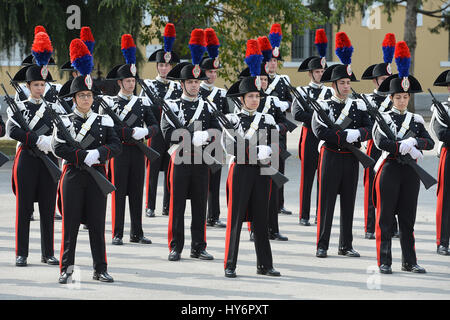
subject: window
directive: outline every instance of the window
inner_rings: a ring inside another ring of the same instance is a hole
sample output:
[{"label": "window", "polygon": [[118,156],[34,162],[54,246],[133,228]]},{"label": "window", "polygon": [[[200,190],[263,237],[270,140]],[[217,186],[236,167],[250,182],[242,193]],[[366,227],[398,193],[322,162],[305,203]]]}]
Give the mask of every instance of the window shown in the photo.
[{"label": "window", "polygon": [[315,35],[316,29],[324,28],[327,35],[328,42],[327,51],[326,57],[327,61],[332,61],[333,55],[333,33],[331,24],[327,24],[323,26],[318,26],[315,30],[306,29],[301,33],[295,25],[292,26],[293,34],[293,38],[291,50],[291,55],[292,61],[301,61],[309,57],[314,55],[318,55],[316,47],[314,43],[315,39]]}]

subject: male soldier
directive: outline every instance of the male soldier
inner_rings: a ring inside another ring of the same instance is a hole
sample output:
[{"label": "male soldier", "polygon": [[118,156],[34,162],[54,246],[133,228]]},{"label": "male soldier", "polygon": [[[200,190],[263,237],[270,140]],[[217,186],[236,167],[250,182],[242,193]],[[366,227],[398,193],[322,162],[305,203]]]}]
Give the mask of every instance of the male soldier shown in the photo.
[{"label": "male soldier", "polygon": [[136,59],[135,52],[136,48],[131,34],[124,34],[121,41],[122,51],[127,64],[115,66],[107,75],[107,79],[116,80],[120,88],[118,95],[108,100],[112,109],[126,125],[125,127],[116,123],[115,129],[122,143],[122,153],[112,159],[109,163],[108,175],[117,189],[112,195],[112,223],[113,235],[112,245],[122,245],[125,213],[125,200],[128,195],[131,222],[130,241],[145,244],[150,244],[151,240],[145,237],[142,228],[142,204],[145,169],[144,154],[136,145],[136,141],[140,141],[147,136],[152,137],[158,132],[158,125],[150,108],[149,98],[133,96],[136,83]]},{"label": "male soldier", "polygon": [[[164,35],[164,48],[157,50],[151,54],[148,60],[150,62],[156,62],[156,67],[158,75],[154,80],[146,79],[143,81],[148,87],[152,88],[159,98],[164,99],[175,99],[180,97],[182,92],[180,85],[175,81],[167,79],[167,75],[175,64],[180,61],[179,57],[172,49],[176,34],[174,25],[169,23],[165,26]],[[164,172],[164,176],[163,191],[164,189],[162,215],[168,215],[169,209],[169,198],[170,194],[167,185],[167,174],[169,159],[170,157],[167,151],[169,146],[164,139],[158,125],[158,133],[147,141],[149,146],[160,153],[160,157],[152,162],[146,160],[146,217],[155,217],[155,212],[156,200],[159,172]],[[151,108],[158,123],[161,123],[162,106],[152,103]],[[146,97],[144,90],[140,93],[140,97]],[[151,100],[153,97],[147,97]]]},{"label": "male soldier", "polygon": [[[307,105],[303,105],[295,98],[292,107],[292,114],[295,120],[303,122],[303,124],[298,146],[298,152],[301,163],[300,198],[299,223],[305,226],[309,226],[311,195],[315,173],[317,171],[318,157],[319,156],[318,149],[319,139],[311,132],[311,120],[313,115],[313,111],[311,107]],[[304,60],[298,69],[299,72],[307,72],[311,80],[307,86],[297,88],[298,93],[306,100],[308,93],[311,100],[325,100],[331,98],[334,92],[332,88],[326,86],[320,82],[321,77],[327,66],[325,56],[326,56],[327,40],[324,29],[318,29],[316,32],[315,43],[320,56],[312,56]],[[317,223],[317,213],[315,220]]]},{"label": "male soldier", "polygon": [[[194,29],[191,34],[191,39],[189,45],[191,51],[192,63],[180,63],[169,72],[168,78],[180,81],[183,92],[181,98],[173,100],[167,100],[167,104],[171,111],[166,110],[161,120],[161,129],[165,140],[169,143],[180,143],[181,149],[188,157],[187,161],[179,161],[180,150],[172,151],[169,173],[170,196],[168,240],[170,253],[168,258],[170,262],[180,260],[184,244],[184,215],[187,198],[191,199],[192,214],[191,229],[191,257],[206,260],[212,260],[213,256],[206,251],[206,232],[205,227],[209,174],[209,169],[201,157],[201,163],[196,164],[196,159],[203,154],[203,150],[212,138],[207,130],[211,128],[220,129],[217,119],[212,115],[209,104],[199,96],[200,81],[208,79],[199,64],[205,50],[204,29]],[[194,132],[189,135],[187,141],[185,137],[179,141],[173,135],[177,125],[173,121],[178,122],[185,127],[194,124]],[[174,119],[170,120],[171,114],[179,120]],[[202,124],[198,131],[198,122]]]}]

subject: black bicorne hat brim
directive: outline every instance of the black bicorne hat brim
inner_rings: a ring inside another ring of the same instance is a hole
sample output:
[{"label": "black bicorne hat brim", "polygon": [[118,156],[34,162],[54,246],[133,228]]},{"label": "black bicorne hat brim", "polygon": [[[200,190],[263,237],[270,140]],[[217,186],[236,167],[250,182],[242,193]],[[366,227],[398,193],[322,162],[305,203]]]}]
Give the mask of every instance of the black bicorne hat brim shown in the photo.
[{"label": "black bicorne hat brim", "polygon": [[436,79],[433,84],[435,86],[442,86],[446,87],[446,86],[450,85],[450,70],[445,70],[447,71],[442,72]]},{"label": "black bicorne hat brim", "polygon": [[44,67],[41,67],[35,64],[30,64],[23,67],[14,75],[13,80],[13,81],[20,82],[42,81],[50,82],[54,82],[52,76],[48,70],[47,71],[47,75],[45,79],[43,78],[42,73],[42,68]]},{"label": "black bicorne hat brim", "polygon": [[326,69],[325,70],[321,78],[320,82],[334,82],[339,80],[348,78],[352,82],[359,82],[353,72],[352,70],[350,74],[349,75],[348,70],[349,65],[337,64],[331,66]]},{"label": "black bicorne hat brim", "polygon": [[70,89],[68,93],[64,95],[62,95],[60,90],[60,95],[59,93],[60,98],[73,97],[77,93],[83,91],[89,91],[93,92],[94,95],[98,95],[102,92],[94,85],[94,82],[92,78],[90,79],[91,83],[92,83],[90,89],[87,85],[86,76],[78,76],[72,80],[70,80],[64,84],[65,88],[60,89],[66,92],[67,92],[67,88],[70,84]]},{"label": "black bicorne hat brim", "polygon": [[239,80],[231,86],[228,90],[226,94],[227,97],[238,97],[243,96],[248,93],[251,92],[258,92],[262,95],[261,96],[265,95],[264,91],[263,91],[256,86],[256,81],[257,77],[252,76],[248,76],[250,77],[243,78]]},{"label": "black bicorne hat brim", "polygon": [[[22,61],[21,65],[25,66],[28,65],[36,64],[36,62],[33,55],[31,54],[30,54]],[[56,63],[53,57],[50,57],[48,65],[56,65]]]},{"label": "black bicorne hat brim", "polygon": [[204,70],[217,70],[222,68],[222,67],[219,62],[216,68],[216,66],[214,64],[215,59],[210,58],[205,56],[206,57],[203,57],[200,63],[200,67]]},{"label": "black bicorne hat brim", "polygon": [[[241,71],[241,72],[238,76],[239,79],[244,79],[242,78],[250,77],[251,76],[250,72],[250,68],[248,67]],[[264,61],[261,65],[260,76],[269,76],[267,72],[266,71],[265,67],[266,63]]]},{"label": "black bicorne hat brim", "polygon": [[419,93],[423,91],[421,86],[418,80],[414,77],[410,75],[408,77],[409,82],[409,86],[406,91],[402,83],[404,78],[399,78],[399,74],[395,74],[388,77],[382,82],[377,90],[382,93],[392,95],[396,93]]},{"label": "black bicorne hat brim", "polygon": [[[128,78],[138,78],[138,76],[137,71],[135,71],[134,75],[132,71],[133,65],[125,64],[121,64],[123,65],[118,65],[113,68],[113,69],[109,71],[106,77],[106,80],[122,80]],[[135,64],[134,67],[135,69]]]},{"label": "black bicorne hat brim", "polygon": [[325,67],[323,67],[321,62],[322,60],[323,59],[318,56],[311,56],[302,61],[297,71],[300,72],[312,71],[314,70],[321,69],[325,69],[329,66],[325,63]]},{"label": "black bicorne hat brim", "polygon": [[164,58],[166,51],[165,53],[164,49],[158,49],[152,53],[148,59],[148,62],[165,63],[178,63],[180,62],[180,59],[177,53],[173,51],[170,52],[171,57],[169,61],[170,62],[167,62],[165,58]]},{"label": "black bicorne hat brim", "polygon": [[192,63],[187,62],[183,62],[178,64],[167,74],[167,79],[172,80],[192,80],[190,79],[199,80],[207,80],[208,78],[203,70],[202,70],[199,65],[198,68],[199,72],[197,77],[194,73],[195,64],[194,66]]},{"label": "black bicorne hat brim", "polygon": [[63,71],[76,71],[76,70],[72,65],[70,60],[66,62],[61,66],[60,70]]},{"label": "black bicorne hat brim", "polygon": [[374,67],[375,69],[376,64],[372,64],[374,65],[369,66],[363,73],[361,77],[362,80],[370,80],[374,78],[373,73]]}]

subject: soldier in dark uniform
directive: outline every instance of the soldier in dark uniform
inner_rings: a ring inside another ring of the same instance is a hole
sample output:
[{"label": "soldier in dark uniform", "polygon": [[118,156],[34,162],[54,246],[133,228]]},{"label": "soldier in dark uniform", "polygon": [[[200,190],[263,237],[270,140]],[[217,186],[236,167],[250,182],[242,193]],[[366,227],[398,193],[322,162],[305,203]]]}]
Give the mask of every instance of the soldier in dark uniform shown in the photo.
[{"label": "soldier in dark uniform", "polygon": [[[269,39],[272,47],[272,57],[268,62],[267,67],[267,71],[269,75],[269,85],[264,94],[275,96],[279,98],[279,100],[284,101],[289,103],[288,110],[293,100],[288,87],[287,83],[290,83],[289,76],[277,74],[278,65],[279,61],[283,61],[280,49],[282,34],[281,25],[277,23],[272,25],[269,35]],[[279,188],[279,213],[290,215],[292,212],[284,207],[284,187]],[[284,174],[285,166],[285,161],[280,158],[280,172]],[[286,140],[280,142],[283,144],[279,147],[286,149],[287,148]]]},{"label": "soldier in dark uniform", "polygon": [[[264,95],[259,77],[260,73],[260,63],[251,63],[258,60],[258,53],[251,48],[257,46],[256,40],[252,39],[247,42],[246,61],[250,68],[250,76],[243,78],[231,86],[227,93],[227,97],[240,97],[242,108],[239,113],[226,115],[228,119],[234,126],[234,131],[244,139],[245,144],[239,145],[236,140],[231,140],[225,131],[222,135],[226,152],[233,156],[228,175],[227,184],[227,199],[228,213],[225,246],[225,257],[224,261],[225,277],[236,278],[236,268],[242,224],[245,221],[251,221],[254,232],[254,240],[257,259],[257,273],[270,276],[280,276],[280,272],[274,269],[271,248],[268,235],[268,218],[270,187],[271,181],[270,176],[261,173],[261,167],[256,164],[251,164],[250,154],[256,156],[258,161],[266,161],[271,157],[272,151],[270,144],[270,132],[277,128],[273,116],[267,113],[263,114],[257,111],[260,104],[261,95]],[[266,130],[266,141],[260,141],[260,130]],[[245,147],[245,157],[241,158],[239,154]],[[254,145],[250,145],[249,140],[259,140]],[[249,148],[255,148],[253,153]]]},{"label": "soldier in dark uniform", "polygon": [[[154,80],[148,79],[144,80],[145,84],[153,89],[156,94],[162,99],[176,99],[180,97],[182,93],[180,84],[175,81],[167,79],[167,75],[175,64],[180,61],[177,53],[172,50],[174,40],[176,35],[174,25],[169,22],[164,29],[164,48],[157,50],[151,54],[148,60],[150,62],[156,62],[156,67],[158,75]],[[155,150],[160,153],[160,157],[151,163],[146,159],[146,217],[155,217],[155,211],[159,172],[164,172],[163,192],[163,202],[162,215],[168,215],[169,211],[169,198],[170,194],[167,185],[167,174],[170,155],[168,153],[169,144],[165,141],[159,128],[158,133],[148,140],[148,145]],[[152,104],[151,108],[159,125],[161,120],[162,106]],[[145,93],[143,89],[139,96],[146,97]]]},{"label": "soldier in dark uniform", "polygon": [[[196,122],[201,122],[201,128],[194,128],[194,132],[190,135],[191,139],[179,141],[172,136],[176,129],[175,124],[170,121],[164,112],[161,121],[161,128],[165,141],[172,144],[178,143],[178,148],[171,152],[171,158],[169,172],[169,182],[170,198],[168,234],[169,254],[168,261],[175,261],[180,260],[184,244],[184,215],[187,199],[191,199],[192,214],[191,231],[191,257],[206,260],[212,260],[213,256],[206,251],[206,217],[209,174],[209,168],[201,158],[201,163],[196,163],[195,159],[198,158],[198,153],[203,150],[212,138],[207,130],[213,128],[220,129],[217,119],[212,114],[209,105],[199,95],[200,82],[207,79],[199,64],[206,49],[203,45],[204,41],[204,31],[200,29],[194,29],[191,34],[191,40],[189,46],[191,51],[192,63],[180,63],[169,72],[168,78],[180,81],[183,91],[181,98],[173,100],[166,100],[167,104],[178,118],[181,124],[186,126]],[[179,159],[181,150],[190,155],[189,163]]]},{"label": "soldier in dark uniform", "polygon": [[107,199],[88,172],[82,169],[79,165],[86,165],[94,168],[106,177],[106,169],[105,162],[120,153],[122,145],[115,132],[113,120],[107,115],[103,116],[93,112],[90,108],[94,97],[90,74],[78,76],[73,80],[69,95],[73,97],[75,106],[73,114],[63,117],[64,123],[70,132],[75,136],[75,140],[82,142],[82,138],[87,135],[94,137],[94,141],[89,145],[87,150],[79,149],[67,144],[60,132],[55,130],[53,140],[53,147],[56,155],[64,159],[64,169],[60,184],[63,212],[63,226],[59,283],[64,284],[69,282],[73,272],[73,266],[75,262],[75,249],[80,222],[85,221],[89,227],[89,236],[94,270],[93,279],[105,282],[113,282],[113,278],[107,273],[106,249],[104,236]]},{"label": "soldier in dark uniform", "polygon": [[351,69],[351,57],[353,50],[350,41],[345,33],[339,32],[336,36],[336,53],[343,64],[336,64],[326,69],[321,78],[321,82],[331,82],[335,93],[330,99],[318,102],[333,122],[342,127],[339,131],[326,125],[315,111],[311,124],[312,129],[317,138],[324,141],[320,148],[318,177],[319,183],[317,237],[317,247],[316,256],[323,258],[327,256],[336,199],[338,194],[340,195],[340,232],[338,254],[351,257],[360,257],[359,253],[353,249],[352,244],[353,237],[352,233],[353,219],[359,171],[359,163],[357,159],[349,150],[342,146],[342,142],[351,143],[359,148],[362,142],[371,138],[371,130],[373,125],[363,101],[349,98],[351,83],[357,80]]},{"label": "soldier in dark uniform", "polygon": [[373,129],[373,137],[376,147],[384,151],[375,167],[376,171],[374,186],[376,194],[376,206],[377,210],[376,229],[377,259],[380,273],[391,274],[392,254],[391,250],[393,217],[397,213],[400,233],[400,242],[402,254],[402,270],[417,273],[426,273],[425,269],[417,264],[415,249],[414,228],[420,184],[419,177],[412,167],[405,163],[398,161],[399,156],[408,154],[415,160],[424,158],[421,150],[431,150],[434,146],[434,142],[425,128],[423,118],[419,115],[408,112],[407,108],[411,93],[423,92],[421,86],[417,79],[409,75],[410,55],[408,47],[404,41],[396,43],[395,58],[399,73],[389,77],[382,82],[378,90],[390,96],[393,102],[391,111],[383,113],[383,117],[395,135],[397,139],[392,141],[380,128],[377,123]]},{"label": "soldier in dark uniform", "polygon": [[[225,114],[229,113],[229,109],[225,90],[214,85],[217,78],[218,70],[221,68],[218,56],[219,41],[213,29],[211,28],[205,29],[207,49],[209,56],[204,58],[201,63],[201,68],[205,73],[208,79],[202,81],[200,85],[200,90],[199,92],[203,100],[207,99],[216,105],[216,106],[221,112]],[[210,226],[223,228],[227,225],[219,220],[220,214],[220,192],[221,170],[209,173],[210,179],[209,185],[208,200],[207,225]]]},{"label": "soldier in dark uniform", "polygon": [[[319,141],[315,135],[311,132],[311,121],[313,114],[313,109],[308,106],[302,106],[298,100],[295,98],[292,106],[292,115],[294,119],[303,123],[298,146],[298,154],[301,161],[301,173],[299,197],[300,201],[299,218],[299,224],[309,226],[310,213],[311,195],[314,179],[318,164],[318,147]],[[327,86],[320,82],[321,77],[327,66],[325,57],[327,45],[327,39],[324,29],[317,29],[316,34],[315,43],[320,56],[312,56],[304,60],[298,68],[298,72],[307,72],[311,80],[307,86],[297,87],[297,91],[306,99],[308,93],[312,100],[325,100],[331,98],[334,92],[332,88]],[[317,213],[315,220],[317,224]]]},{"label": "soldier in dark uniform", "polygon": [[150,244],[151,240],[145,237],[142,228],[142,211],[143,187],[145,176],[145,165],[144,154],[130,139],[141,140],[147,137],[153,137],[158,131],[158,124],[152,112],[148,98],[133,95],[136,84],[136,59],[135,52],[136,48],[133,39],[128,33],[122,36],[122,50],[127,64],[115,66],[108,74],[106,80],[116,80],[120,88],[118,95],[107,99],[111,107],[121,120],[125,122],[134,115],[135,121],[126,128],[116,124],[115,129],[122,143],[122,153],[109,162],[108,175],[117,190],[112,193],[112,245],[122,245],[125,215],[126,199],[128,195],[131,222],[130,241],[145,244]]},{"label": "soldier in dark uniform", "polygon": [[[374,107],[377,107],[380,112],[388,112],[392,105],[392,102],[389,96],[383,94],[378,91],[379,85],[388,77],[392,75],[391,64],[394,55],[395,45],[395,35],[391,33],[386,34],[386,35],[382,45],[384,62],[382,63],[371,65],[365,70],[362,76],[362,80],[372,80],[375,88],[372,94],[365,94],[366,98],[371,102]],[[364,203],[365,239],[375,239],[375,208],[372,201],[372,196],[373,184],[375,173],[372,165],[369,167],[364,169]],[[381,155],[381,150],[375,147],[371,138],[367,143],[367,154],[377,162]],[[398,233],[397,222],[394,216],[393,236],[398,238]]]},{"label": "soldier in dark uniform", "polygon": [[6,132],[5,128],[5,124],[0,114],[0,137],[1,137],[5,136]]},{"label": "soldier in dark uniform", "polygon": [[[436,237],[437,253],[441,255],[450,255],[449,249],[450,227],[450,209],[449,205],[450,201],[449,196],[450,195],[449,188],[449,176],[448,169],[449,165],[448,154],[448,150],[450,143],[450,130],[444,119],[439,114],[435,106],[433,104],[432,109],[433,113],[430,124],[431,131],[439,142],[439,146],[438,150],[440,159],[439,163],[437,196],[436,219]],[[434,86],[438,86],[447,87],[450,93],[450,70],[446,70],[440,74],[434,82]],[[449,114],[449,102],[448,101],[441,103]]]},{"label": "soldier in dark uniform", "polygon": [[[26,266],[29,246],[29,235],[30,217],[33,212],[33,203],[38,201],[40,218],[42,262],[54,265],[60,263],[54,256],[54,218],[57,183],[53,180],[42,160],[30,149],[36,147],[43,152],[58,166],[58,161],[51,151],[51,133],[53,125],[45,109],[45,105],[39,96],[44,93],[45,83],[53,81],[46,65],[39,65],[31,64],[20,69],[14,77],[15,82],[25,81],[30,92],[30,96],[25,101],[19,102],[17,104],[25,120],[32,131],[28,132],[21,128],[11,109],[7,109],[8,116],[7,127],[8,136],[19,142],[13,166],[12,186],[16,199],[16,266]],[[59,113],[65,113],[55,104],[50,105]]]}]

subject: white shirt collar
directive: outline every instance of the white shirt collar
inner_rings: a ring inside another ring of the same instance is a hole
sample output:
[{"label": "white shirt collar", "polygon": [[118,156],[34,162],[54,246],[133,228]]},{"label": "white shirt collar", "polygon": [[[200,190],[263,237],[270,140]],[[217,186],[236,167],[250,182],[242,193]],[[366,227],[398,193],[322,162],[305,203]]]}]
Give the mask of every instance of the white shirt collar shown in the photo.
[{"label": "white shirt collar", "polygon": [[212,91],[215,86],[213,85],[215,84],[210,84],[205,81],[202,81],[200,85],[203,88],[209,91]]},{"label": "white shirt collar", "polygon": [[84,113],[78,110],[77,106],[76,105],[73,109],[73,112],[80,117],[84,119],[86,119],[90,117],[93,112],[91,109],[86,113]]},{"label": "white shirt collar", "polygon": [[125,100],[130,101],[133,96],[133,94],[127,95],[126,95],[121,92],[120,93],[119,91],[118,96],[121,98]]},{"label": "white shirt collar", "polygon": [[320,89],[322,88],[324,84],[322,83],[320,84],[314,83],[312,80],[309,84],[310,87],[316,89]]},{"label": "white shirt collar", "polygon": [[257,112],[256,108],[255,110],[251,110],[247,109],[243,106],[240,111],[240,113],[242,113],[246,115],[251,116],[255,115]]},{"label": "white shirt collar", "polygon": [[398,109],[394,106],[392,106],[391,110],[393,111],[391,112],[395,112],[394,113],[402,115],[407,113],[407,109],[403,111],[402,111]]},{"label": "white shirt collar", "polygon": [[44,102],[43,101],[41,98],[37,99],[35,99],[30,96],[28,96],[30,97],[26,100],[34,104],[38,105]]},{"label": "white shirt collar", "polygon": [[199,98],[199,96],[195,97],[196,98],[189,97],[183,93],[181,96],[181,99],[191,102],[196,102]]},{"label": "white shirt collar", "polygon": [[164,84],[170,83],[169,82],[170,80],[163,78],[159,75],[155,78],[155,79],[160,82]]},{"label": "white shirt collar", "polygon": [[343,104],[347,102],[349,98],[348,97],[344,100],[341,99],[334,95],[330,98],[330,99],[338,103]]}]

